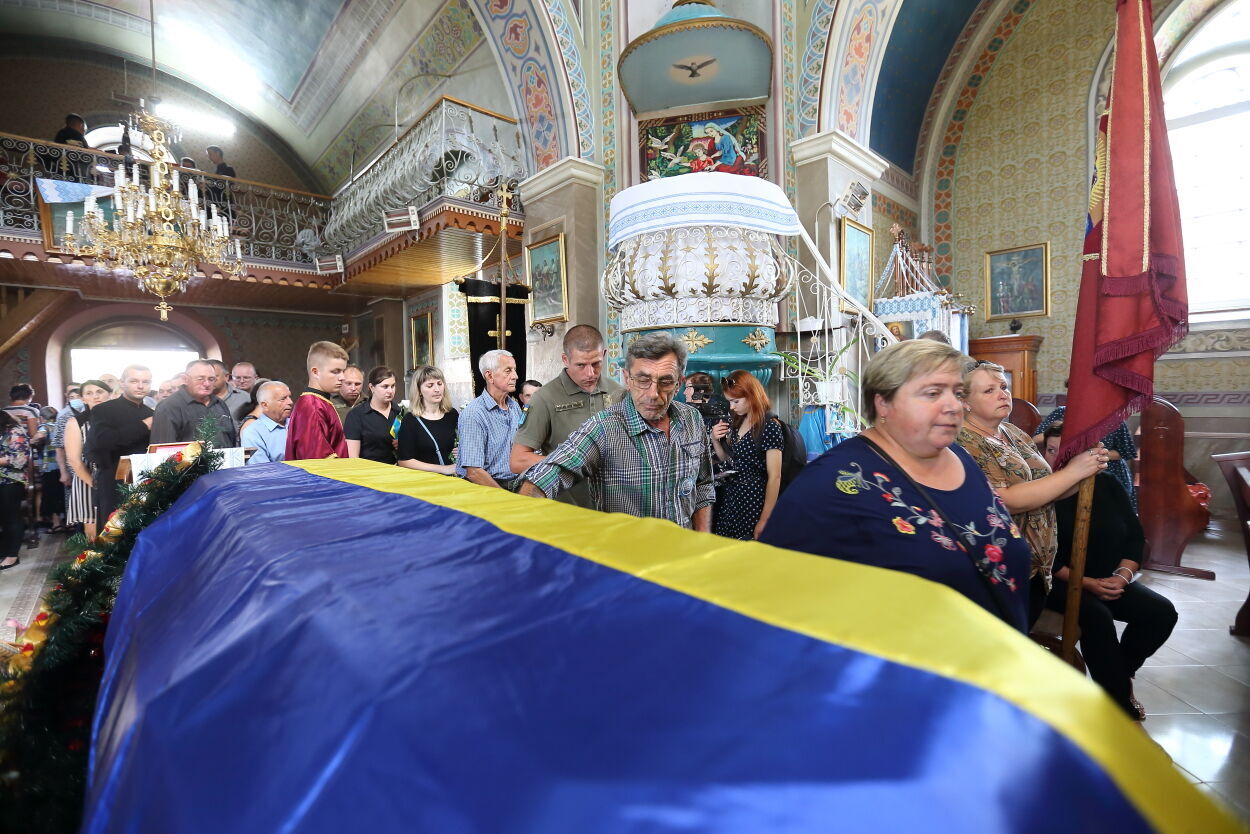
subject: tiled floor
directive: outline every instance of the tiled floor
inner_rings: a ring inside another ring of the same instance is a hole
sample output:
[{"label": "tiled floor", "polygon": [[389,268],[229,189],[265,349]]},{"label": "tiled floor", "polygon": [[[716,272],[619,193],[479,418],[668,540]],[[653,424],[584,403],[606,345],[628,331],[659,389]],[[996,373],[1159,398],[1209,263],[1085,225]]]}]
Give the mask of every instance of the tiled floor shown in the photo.
[{"label": "tiled floor", "polygon": [[1149,714],[1143,728],[1166,749],[1186,777],[1224,802],[1250,824],[1250,639],[1232,637],[1227,630],[1250,588],[1250,570],[1240,535],[1233,528],[1225,532],[1213,528],[1186,548],[1183,564],[1217,571],[1213,582],[1146,571],[1143,581],[1172,600],[1179,613],[1178,626],[1167,643],[1139,672],[1133,689]]},{"label": "tiled floor", "polygon": [[15,638],[15,629],[10,621],[17,620],[26,625],[37,609],[38,600],[45,588],[45,579],[56,561],[66,558],[64,552],[66,537],[62,535],[42,534],[38,549],[27,549],[24,544],[20,552],[21,563],[15,567],[0,572],[0,645]]}]

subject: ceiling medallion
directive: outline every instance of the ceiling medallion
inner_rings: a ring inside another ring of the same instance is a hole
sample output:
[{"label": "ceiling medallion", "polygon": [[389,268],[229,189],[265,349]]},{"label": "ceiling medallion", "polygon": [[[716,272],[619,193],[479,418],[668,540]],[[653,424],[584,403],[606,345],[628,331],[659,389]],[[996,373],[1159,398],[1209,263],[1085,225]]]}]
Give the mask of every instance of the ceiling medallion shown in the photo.
[{"label": "ceiling medallion", "polygon": [[93,194],[86,199],[79,235],[75,236],[73,212],[67,212],[63,247],[77,256],[92,258],[110,268],[131,271],[140,288],[157,296],[161,301],[155,308],[164,322],[172,308],[165,299],[184,290],[201,263],[218,265],[226,273],[237,278],[245,273],[240,241],[231,237],[229,209],[219,212],[218,204],[225,196],[212,197],[210,185],[202,195],[195,181],[189,177],[183,189],[178,169],[168,164],[167,137],[174,130],[171,124],[143,110],[133,119],[135,126],[152,140],[153,163],[147,166],[148,184],[142,183],[142,167],[136,162],[128,176],[125,164],[120,162],[115,172],[115,189],[108,198],[112,203],[107,215]]},{"label": "ceiling medallion", "polygon": [[696,353],[702,348],[712,343],[711,339],[695,329],[691,328],[686,333],[679,337],[680,341],[684,342],[690,354]]},{"label": "ceiling medallion", "polygon": [[756,328],[753,332],[740,341],[758,352],[763,351],[768,345],[770,340],[768,334],[760,328]]}]

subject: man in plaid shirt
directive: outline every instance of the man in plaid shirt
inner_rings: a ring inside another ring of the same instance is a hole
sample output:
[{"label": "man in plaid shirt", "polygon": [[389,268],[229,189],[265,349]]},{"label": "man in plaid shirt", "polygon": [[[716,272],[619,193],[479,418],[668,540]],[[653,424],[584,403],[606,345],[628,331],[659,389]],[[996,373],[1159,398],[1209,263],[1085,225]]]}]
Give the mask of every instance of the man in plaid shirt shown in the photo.
[{"label": "man in plaid shirt", "polygon": [[589,484],[594,507],[602,511],[666,519],[686,528],[709,532],[714,494],[710,445],[702,417],[696,409],[673,399],[682,381],[687,355],[685,347],[668,333],[652,333],[636,338],[627,348],[626,373],[629,396],[620,403],[594,415],[549,454],[523,472],[522,494],[552,498],[583,479]]}]

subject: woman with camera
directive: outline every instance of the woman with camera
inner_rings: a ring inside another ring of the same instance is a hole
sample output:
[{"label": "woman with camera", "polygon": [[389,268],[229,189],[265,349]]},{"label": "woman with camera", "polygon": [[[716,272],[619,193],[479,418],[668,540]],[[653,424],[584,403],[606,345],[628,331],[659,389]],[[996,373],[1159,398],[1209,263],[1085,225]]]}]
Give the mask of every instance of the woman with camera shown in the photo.
[{"label": "woman with camera", "polygon": [[717,422],[711,429],[713,448],[718,461],[731,462],[737,473],[725,482],[714,508],[713,533],[746,541],[758,538],[774,508],[780,489],[784,436],[780,425],[770,414],[771,405],[764,388],[756,378],[745,370],[735,370],[722,381],[722,391],[729,402],[730,420]]}]

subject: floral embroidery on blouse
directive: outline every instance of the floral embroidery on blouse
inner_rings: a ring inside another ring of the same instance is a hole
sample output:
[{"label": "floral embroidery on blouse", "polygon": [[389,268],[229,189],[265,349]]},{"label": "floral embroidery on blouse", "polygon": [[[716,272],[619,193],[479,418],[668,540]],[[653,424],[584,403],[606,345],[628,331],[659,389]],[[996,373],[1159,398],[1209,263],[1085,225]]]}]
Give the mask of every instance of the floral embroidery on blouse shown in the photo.
[{"label": "floral embroidery on blouse", "polygon": [[1007,535],[1017,539],[1021,538],[1020,530],[1011,519],[1000,499],[995,496],[992,505],[986,508],[986,530],[979,530],[976,519],[963,526],[953,522],[954,530],[948,532],[940,514],[934,509],[927,510],[908,504],[903,500],[901,487],[892,486],[891,478],[875,470],[868,478],[858,463],[852,463],[853,471],[839,470],[835,488],[849,496],[875,491],[895,509],[901,512],[891,520],[898,533],[914,536],[921,527],[929,527],[929,538],[946,550],[962,550],[967,553],[971,546],[979,570],[994,584],[1004,584],[1011,592],[1017,589],[1016,580],[1009,576],[1004,559],[1003,545],[1007,543]]},{"label": "floral embroidery on blouse", "polygon": [[[960,430],[957,441],[970,455],[985,474],[991,486],[997,490],[1051,475],[1052,471],[1029,437],[1013,424],[1005,423],[1001,427],[1006,440],[983,436],[965,427]],[[1051,586],[1051,574],[1058,546],[1057,529],[1053,504],[1049,503],[1038,508],[1011,516],[1031,548],[1033,556],[1030,577],[1041,574],[1048,590]]]}]

